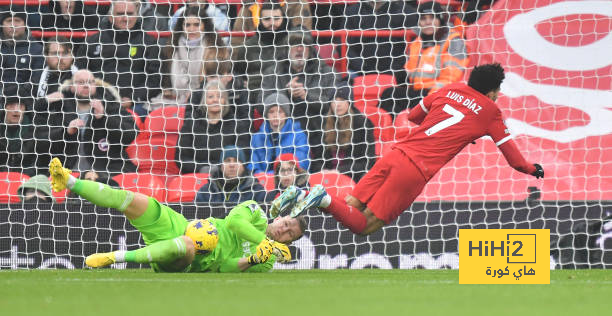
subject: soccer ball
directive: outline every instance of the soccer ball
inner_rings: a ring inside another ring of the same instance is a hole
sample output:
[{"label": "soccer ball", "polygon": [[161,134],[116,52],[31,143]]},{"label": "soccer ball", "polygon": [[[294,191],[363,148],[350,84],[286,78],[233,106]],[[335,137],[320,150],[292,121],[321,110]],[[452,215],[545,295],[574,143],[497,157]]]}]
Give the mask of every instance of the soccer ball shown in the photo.
[{"label": "soccer ball", "polygon": [[216,246],[218,242],[219,238],[217,230],[213,224],[209,220],[205,219],[197,219],[190,222],[187,227],[185,233],[186,236],[191,238],[194,244],[195,248],[197,254],[205,254],[213,250]]}]

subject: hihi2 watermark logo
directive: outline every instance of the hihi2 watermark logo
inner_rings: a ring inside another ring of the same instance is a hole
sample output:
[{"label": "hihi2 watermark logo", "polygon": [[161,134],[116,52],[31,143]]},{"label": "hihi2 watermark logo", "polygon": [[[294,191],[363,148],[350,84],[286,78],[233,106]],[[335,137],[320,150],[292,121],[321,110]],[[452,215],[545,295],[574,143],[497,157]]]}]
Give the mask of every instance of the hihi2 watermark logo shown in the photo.
[{"label": "hihi2 watermark logo", "polygon": [[550,231],[546,229],[460,229],[459,234],[459,284],[550,284]]}]

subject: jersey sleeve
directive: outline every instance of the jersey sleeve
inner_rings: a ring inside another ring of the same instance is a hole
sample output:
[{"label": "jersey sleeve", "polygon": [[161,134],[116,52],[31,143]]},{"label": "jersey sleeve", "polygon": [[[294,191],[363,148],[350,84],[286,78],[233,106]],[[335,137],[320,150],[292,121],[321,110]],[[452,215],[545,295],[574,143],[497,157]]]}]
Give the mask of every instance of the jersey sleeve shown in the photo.
[{"label": "jersey sleeve", "polygon": [[526,161],[514,142],[514,141],[510,139],[502,144],[498,147],[511,167],[520,172],[527,174],[533,174],[536,170],[534,165],[530,164]]},{"label": "jersey sleeve", "polygon": [[226,218],[226,227],[235,233],[238,237],[255,244],[258,244],[266,237],[264,233],[256,228],[253,223],[260,219],[261,215],[261,208],[254,202],[249,203],[243,203],[238,205],[232,209]]},{"label": "jersey sleeve", "polygon": [[[224,273],[231,273],[242,272],[238,267],[238,261],[242,258],[230,258],[221,263],[219,268],[219,272]],[[264,263],[254,265],[245,270],[244,272],[265,272],[269,271],[273,268],[276,258],[274,255],[271,255],[269,260]]]},{"label": "jersey sleeve", "polygon": [[493,140],[498,147],[508,141],[512,139],[512,137],[509,130],[506,126],[503,120],[501,112],[498,109],[493,120],[487,129],[487,133]]},{"label": "jersey sleeve", "polygon": [[424,103],[423,99],[422,99],[417,106],[410,110],[408,117],[409,121],[419,125],[422,123],[429,111],[429,108],[424,105]]}]

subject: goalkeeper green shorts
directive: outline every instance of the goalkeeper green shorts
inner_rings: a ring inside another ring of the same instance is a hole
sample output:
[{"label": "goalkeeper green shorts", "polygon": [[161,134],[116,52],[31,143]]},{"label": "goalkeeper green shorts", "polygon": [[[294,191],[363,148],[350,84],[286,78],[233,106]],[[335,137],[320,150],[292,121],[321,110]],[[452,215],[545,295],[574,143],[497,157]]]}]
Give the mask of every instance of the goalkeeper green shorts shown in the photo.
[{"label": "goalkeeper green shorts", "polygon": [[[157,242],[172,239],[184,235],[188,222],[182,214],[178,213],[171,208],[160,203],[155,198],[149,198],[149,201],[146,212],[152,212],[143,217],[130,221],[133,226],[139,230],[146,245],[150,245]],[[150,266],[157,272],[182,272],[167,268],[159,264],[153,263]],[[147,222],[143,222],[143,218],[151,219]]]}]

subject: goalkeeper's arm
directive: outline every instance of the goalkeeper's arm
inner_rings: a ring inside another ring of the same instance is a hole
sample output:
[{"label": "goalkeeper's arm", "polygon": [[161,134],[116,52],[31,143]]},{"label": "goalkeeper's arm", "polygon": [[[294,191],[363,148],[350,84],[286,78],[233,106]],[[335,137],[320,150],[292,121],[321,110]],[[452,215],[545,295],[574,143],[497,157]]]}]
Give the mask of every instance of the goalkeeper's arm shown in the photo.
[{"label": "goalkeeper's arm", "polygon": [[266,237],[264,233],[253,226],[252,221],[262,215],[260,215],[259,209],[256,211],[247,206],[243,203],[233,208],[226,218],[226,227],[233,232],[240,238],[248,241],[254,244],[260,244]]},{"label": "goalkeeper's arm", "polygon": [[250,264],[248,261],[249,257],[236,258],[232,258],[227,260],[221,264],[219,268],[219,272],[266,272],[271,270],[276,260],[275,256],[273,254],[266,262],[257,264]]}]

